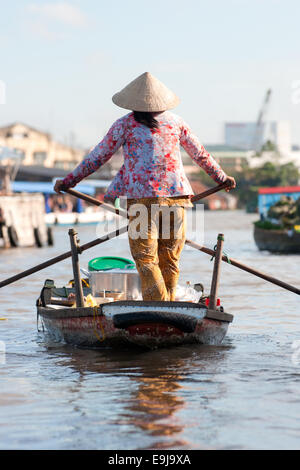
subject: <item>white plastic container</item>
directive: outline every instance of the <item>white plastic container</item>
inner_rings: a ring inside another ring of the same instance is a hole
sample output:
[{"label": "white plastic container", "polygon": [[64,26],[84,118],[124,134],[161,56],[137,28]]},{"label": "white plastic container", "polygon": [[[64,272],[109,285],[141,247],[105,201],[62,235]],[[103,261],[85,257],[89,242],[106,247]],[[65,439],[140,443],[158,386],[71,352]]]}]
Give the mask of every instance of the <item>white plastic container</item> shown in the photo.
[{"label": "white plastic container", "polygon": [[141,298],[141,284],[139,275],[136,269],[111,269],[113,270],[95,271],[89,271],[89,277],[90,285],[93,297],[104,297],[102,296],[110,297],[110,293],[116,293],[124,294],[121,296],[127,300],[137,300]]}]

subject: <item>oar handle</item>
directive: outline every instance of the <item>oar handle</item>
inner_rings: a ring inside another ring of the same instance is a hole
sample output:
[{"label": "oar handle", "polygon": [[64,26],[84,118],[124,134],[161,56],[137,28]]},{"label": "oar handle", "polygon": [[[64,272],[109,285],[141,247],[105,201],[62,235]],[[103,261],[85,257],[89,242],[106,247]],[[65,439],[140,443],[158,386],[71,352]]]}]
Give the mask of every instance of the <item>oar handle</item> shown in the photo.
[{"label": "oar handle", "polygon": [[192,197],[190,201],[195,202],[199,200],[209,196],[230,186],[230,182],[228,181],[227,181],[217,186],[209,189],[199,194]]}]

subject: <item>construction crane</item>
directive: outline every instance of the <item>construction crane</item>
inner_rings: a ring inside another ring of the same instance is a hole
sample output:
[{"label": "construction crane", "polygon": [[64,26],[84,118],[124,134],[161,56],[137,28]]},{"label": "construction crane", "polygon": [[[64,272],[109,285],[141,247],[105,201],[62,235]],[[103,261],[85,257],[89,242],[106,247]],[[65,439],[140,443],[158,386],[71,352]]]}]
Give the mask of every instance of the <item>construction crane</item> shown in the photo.
[{"label": "construction crane", "polygon": [[256,153],[260,153],[263,142],[262,141],[264,130],[265,123],[265,119],[270,101],[272,90],[268,89],[265,96],[262,106],[257,119],[255,128],[254,132],[253,143],[253,149]]}]

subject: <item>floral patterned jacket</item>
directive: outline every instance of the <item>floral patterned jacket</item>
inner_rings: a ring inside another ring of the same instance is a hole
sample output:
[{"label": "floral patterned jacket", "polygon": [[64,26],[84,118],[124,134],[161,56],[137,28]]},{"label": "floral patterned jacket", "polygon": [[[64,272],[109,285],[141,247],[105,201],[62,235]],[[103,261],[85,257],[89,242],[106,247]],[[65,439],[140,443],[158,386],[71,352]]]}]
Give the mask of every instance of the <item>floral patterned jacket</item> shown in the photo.
[{"label": "floral patterned jacket", "polygon": [[133,113],[129,113],[116,121],[103,139],[72,172],[64,178],[63,183],[66,188],[74,187],[80,181],[95,171],[110,159],[119,148],[123,146],[124,163],[107,190],[106,199],[114,199],[120,196],[131,198],[160,197],[171,197],[187,195],[192,195],[193,191],[185,174],[180,151],[180,145],[184,148],[191,158],[217,183],[222,183],[226,180],[227,176],[219,165],[203,147],[182,118],[170,112],[166,111],[155,117],[159,124],[159,129],[151,129],[135,121]]}]

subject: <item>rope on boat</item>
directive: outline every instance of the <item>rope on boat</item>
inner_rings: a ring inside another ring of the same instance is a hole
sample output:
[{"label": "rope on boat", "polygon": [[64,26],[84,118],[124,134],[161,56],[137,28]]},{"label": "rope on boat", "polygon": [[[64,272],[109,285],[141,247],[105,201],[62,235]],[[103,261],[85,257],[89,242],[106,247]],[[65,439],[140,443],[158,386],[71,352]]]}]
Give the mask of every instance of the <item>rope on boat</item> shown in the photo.
[{"label": "rope on boat", "polygon": [[[94,332],[97,338],[100,342],[103,342],[105,339],[105,334],[104,329],[102,323],[99,318],[98,311],[98,307],[96,306],[94,307],[93,308],[93,314],[94,328]],[[97,325],[101,327],[100,328],[102,333],[102,339],[99,335],[97,329]]]},{"label": "rope on boat", "polygon": [[[224,255],[228,264],[231,264],[231,261],[228,255],[223,251],[222,254],[223,257]],[[224,236],[223,234],[219,234],[217,238],[217,240],[225,241],[224,240]],[[217,245],[218,244],[216,244],[213,249],[214,253],[211,258],[210,261],[212,261],[215,256]]]}]

